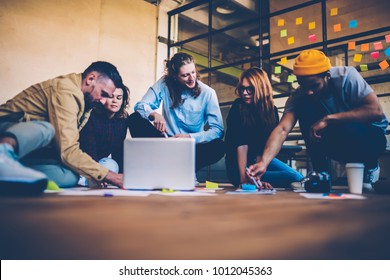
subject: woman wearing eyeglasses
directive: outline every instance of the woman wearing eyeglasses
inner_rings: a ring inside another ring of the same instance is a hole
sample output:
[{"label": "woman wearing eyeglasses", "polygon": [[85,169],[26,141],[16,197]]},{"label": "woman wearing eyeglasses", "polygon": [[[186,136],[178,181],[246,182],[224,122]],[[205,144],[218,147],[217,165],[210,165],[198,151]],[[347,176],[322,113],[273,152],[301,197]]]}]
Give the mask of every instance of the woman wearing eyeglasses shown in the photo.
[{"label": "woman wearing eyeglasses", "polygon": [[[247,183],[252,183],[246,172],[246,167],[251,165],[256,162],[256,158],[262,155],[265,144],[271,132],[279,122],[279,117],[277,109],[273,102],[272,87],[266,72],[262,69],[256,67],[252,67],[242,73],[236,89],[236,93],[239,97],[234,102],[229,112],[227,119],[227,129],[225,140],[227,146],[226,159],[226,168],[228,177],[232,184],[237,187]],[[279,160],[274,158],[269,165],[266,173],[262,177],[264,188],[281,187],[289,187],[292,182],[300,181],[303,177],[301,174]]]}]

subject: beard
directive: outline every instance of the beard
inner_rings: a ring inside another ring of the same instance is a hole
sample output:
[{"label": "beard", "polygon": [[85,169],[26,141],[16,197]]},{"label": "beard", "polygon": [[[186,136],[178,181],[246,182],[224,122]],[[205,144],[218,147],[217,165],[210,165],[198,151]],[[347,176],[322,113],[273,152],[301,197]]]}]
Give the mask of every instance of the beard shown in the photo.
[{"label": "beard", "polygon": [[90,109],[90,108],[94,107],[94,106],[96,103],[97,102],[93,100],[90,92],[86,92],[84,93],[84,97],[85,105],[86,109]]}]

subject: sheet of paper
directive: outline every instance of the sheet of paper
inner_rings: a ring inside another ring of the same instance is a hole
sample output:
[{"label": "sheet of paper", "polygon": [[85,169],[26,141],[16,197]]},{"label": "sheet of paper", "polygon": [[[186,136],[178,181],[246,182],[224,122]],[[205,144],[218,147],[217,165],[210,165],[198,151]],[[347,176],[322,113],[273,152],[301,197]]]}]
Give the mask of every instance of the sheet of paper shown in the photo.
[{"label": "sheet of paper", "polygon": [[175,191],[171,192],[154,192],[153,194],[169,196],[212,196],[216,195],[216,193],[211,191]]},{"label": "sheet of paper", "polygon": [[351,199],[355,199],[362,200],[360,199],[365,199],[367,198],[361,195],[354,194],[334,193],[300,193],[300,195],[306,198],[311,199],[327,199],[340,200]]},{"label": "sheet of paper", "polygon": [[57,194],[60,194],[58,195],[71,196],[101,196],[105,197],[126,196],[143,196],[143,197],[147,196],[153,192],[149,191],[134,191],[130,190],[114,189],[87,189],[89,188],[82,189],[76,188],[78,189],[72,188],[69,189],[63,189],[65,190]]},{"label": "sheet of paper", "polygon": [[276,194],[277,191],[274,189],[270,190],[266,189],[263,189],[259,191],[247,191],[240,189],[238,189],[234,191],[230,191],[226,192],[226,194],[243,195],[271,195]]}]

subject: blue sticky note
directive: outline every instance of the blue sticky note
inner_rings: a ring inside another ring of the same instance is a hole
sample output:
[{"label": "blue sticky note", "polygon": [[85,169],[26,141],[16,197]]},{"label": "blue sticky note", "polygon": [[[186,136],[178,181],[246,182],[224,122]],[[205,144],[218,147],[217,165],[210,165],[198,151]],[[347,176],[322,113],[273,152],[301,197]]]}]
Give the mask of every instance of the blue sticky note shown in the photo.
[{"label": "blue sticky note", "polygon": [[357,20],[351,20],[349,24],[349,27],[352,28],[356,28],[357,26]]},{"label": "blue sticky note", "polygon": [[384,52],[386,56],[390,56],[390,47],[389,47],[385,50],[384,51]]}]

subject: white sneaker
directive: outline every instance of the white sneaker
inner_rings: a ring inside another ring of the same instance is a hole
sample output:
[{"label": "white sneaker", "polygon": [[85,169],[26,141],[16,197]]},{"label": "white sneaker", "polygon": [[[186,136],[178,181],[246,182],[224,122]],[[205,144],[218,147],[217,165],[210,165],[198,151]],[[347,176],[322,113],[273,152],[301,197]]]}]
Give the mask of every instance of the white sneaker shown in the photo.
[{"label": "white sneaker", "polygon": [[41,193],[47,188],[48,179],[45,174],[30,168],[24,166],[18,161],[13,149],[10,145],[6,144],[0,144],[0,194],[23,195],[28,195]]},{"label": "white sneaker", "polygon": [[364,171],[363,186],[363,190],[367,192],[371,192],[374,191],[373,186],[373,184],[379,180],[380,170],[379,163],[375,168],[369,169],[365,169]]}]

